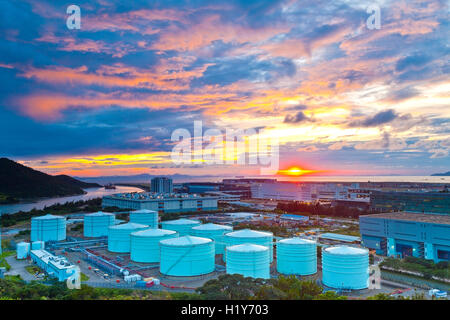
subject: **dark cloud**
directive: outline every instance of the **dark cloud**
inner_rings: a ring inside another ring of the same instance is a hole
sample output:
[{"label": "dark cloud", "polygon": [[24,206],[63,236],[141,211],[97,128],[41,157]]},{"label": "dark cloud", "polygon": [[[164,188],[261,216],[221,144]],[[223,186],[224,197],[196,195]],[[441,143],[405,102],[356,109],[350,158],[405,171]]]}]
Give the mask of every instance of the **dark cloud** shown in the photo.
[{"label": "dark cloud", "polygon": [[372,116],[368,116],[363,120],[351,122],[349,125],[351,127],[372,127],[388,123],[392,121],[398,117],[398,114],[392,109],[387,109],[389,110],[382,111]]},{"label": "dark cloud", "polygon": [[303,122],[306,121],[311,121],[311,119],[305,115],[302,111],[300,111],[293,115],[286,115],[284,121],[282,122],[292,124]]}]

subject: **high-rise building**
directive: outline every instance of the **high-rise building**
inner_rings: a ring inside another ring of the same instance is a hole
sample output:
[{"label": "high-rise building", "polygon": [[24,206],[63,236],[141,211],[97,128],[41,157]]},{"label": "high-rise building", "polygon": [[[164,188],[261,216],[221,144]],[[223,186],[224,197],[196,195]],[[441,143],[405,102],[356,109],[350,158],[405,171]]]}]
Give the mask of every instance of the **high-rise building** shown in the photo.
[{"label": "high-rise building", "polygon": [[156,177],[151,179],[151,192],[158,193],[172,193],[173,191],[173,183],[172,179],[165,177]]}]

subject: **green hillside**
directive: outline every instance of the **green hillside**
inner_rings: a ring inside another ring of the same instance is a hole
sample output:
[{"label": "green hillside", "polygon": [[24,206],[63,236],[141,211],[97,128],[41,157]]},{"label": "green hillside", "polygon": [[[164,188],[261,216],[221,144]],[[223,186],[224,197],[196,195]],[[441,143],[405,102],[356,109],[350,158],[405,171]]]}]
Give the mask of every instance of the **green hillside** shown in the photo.
[{"label": "green hillside", "polygon": [[0,158],[0,203],[13,203],[22,200],[45,197],[51,197],[75,195],[84,194],[83,188],[96,187],[100,187],[100,185],[93,183],[85,183],[66,175],[62,175],[52,176],[25,166],[6,158]]}]

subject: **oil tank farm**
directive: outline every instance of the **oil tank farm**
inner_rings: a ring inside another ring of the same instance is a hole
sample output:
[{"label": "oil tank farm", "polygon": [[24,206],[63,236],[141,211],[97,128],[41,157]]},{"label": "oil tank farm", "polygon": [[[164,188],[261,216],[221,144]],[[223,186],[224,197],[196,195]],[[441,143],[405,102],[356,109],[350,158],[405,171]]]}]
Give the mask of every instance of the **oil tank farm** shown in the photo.
[{"label": "oil tank farm", "polygon": [[227,274],[240,274],[246,277],[269,279],[270,277],[270,249],[264,246],[247,243],[227,247],[226,264],[226,270]]},{"label": "oil tank farm", "polygon": [[277,271],[282,274],[291,275],[300,275],[304,276],[313,274],[317,272],[317,246],[315,241],[299,238],[290,238],[288,239],[284,239],[277,242]]},{"label": "oil tank farm", "polygon": [[17,259],[25,259],[29,256],[30,252],[30,243],[24,242],[19,242],[16,247]]},{"label": "oil tank farm", "polygon": [[102,211],[90,214],[86,214],[84,217],[84,237],[100,237],[108,235],[108,230],[109,226],[115,225],[115,214],[100,212]]},{"label": "oil tank farm", "polygon": [[161,274],[172,276],[197,276],[207,274],[213,272],[215,269],[215,250],[214,241],[210,239],[192,236],[183,236],[183,237],[168,239],[160,241],[161,258],[160,269]]},{"label": "oil tank farm", "polygon": [[180,237],[188,235],[191,235],[192,230],[191,232],[192,227],[198,226],[201,225],[201,222],[197,220],[189,219],[176,219],[178,220],[173,220],[163,221],[162,224],[162,229],[171,230],[175,231],[179,233]]},{"label": "oil tank farm", "polygon": [[121,253],[125,253],[130,252],[130,241],[131,243],[130,237],[131,233],[149,228],[147,225],[138,224],[134,223],[119,224],[121,225],[110,226],[108,230],[108,250],[112,252]]},{"label": "oil tank farm", "polygon": [[136,211],[130,212],[130,222],[135,223],[147,225],[151,228],[158,228],[158,213],[159,212],[151,210],[143,209],[142,210],[138,210]]},{"label": "oil tank farm", "polygon": [[369,253],[367,249],[345,246],[336,246],[322,249],[322,274],[323,272],[322,282],[325,286],[338,289],[352,289],[356,290],[368,288],[369,270]]},{"label": "oil tank farm", "polygon": [[36,217],[31,218],[31,241],[61,241],[66,239],[66,221],[65,217],[47,214],[47,215]]},{"label": "oil tank farm", "polygon": [[234,230],[232,227],[218,224],[209,223],[207,224],[203,224],[192,228],[192,235],[200,237],[208,238],[214,240],[215,244],[216,254],[223,254],[225,250],[224,240],[223,238],[225,233],[228,233]]},{"label": "oil tank farm", "polygon": [[153,263],[160,262],[160,249],[159,242],[162,240],[178,237],[178,233],[176,231],[160,229],[147,229],[131,233],[131,260],[136,262],[149,263]]},{"label": "oil tank farm", "polygon": [[236,231],[225,234],[224,238],[226,247],[235,245],[248,243],[266,246],[269,248],[270,262],[274,261],[273,260],[273,234],[270,232],[266,232],[256,231],[248,229],[244,229],[242,230]]}]

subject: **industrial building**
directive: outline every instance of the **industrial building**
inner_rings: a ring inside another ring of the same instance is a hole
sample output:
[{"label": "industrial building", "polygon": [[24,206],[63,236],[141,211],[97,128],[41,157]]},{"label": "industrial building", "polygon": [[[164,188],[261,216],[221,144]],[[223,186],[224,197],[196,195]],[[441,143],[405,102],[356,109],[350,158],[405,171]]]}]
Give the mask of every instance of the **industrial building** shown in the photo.
[{"label": "industrial building", "polygon": [[124,193],[111,195],[103,197],[102,204],[103,207],[116,207],[125,209],[140,210],[144,209],[153,210],[162,213],[175,213],[199,211],[208,211],[217,210],[218,197],[214,196],[202,196],[194,194],[171,194],[149,193],[142,192],[144,193]]},{"label": "industrial building", "polygon": [[363,245],[370,249],[376,250],[377,254],[391,256],[397,256],[401,257],[410,256],[418,257],[436,261],[450,261],[450,215],[426,214],[403,212],[395,212],[393,213],[385,213],[360,216],[360,231]]},{"label": "industrial building", "polygon": [[402,211],[422,213],[450,214],[450,193],[446,192],[394,192],[372,191],[370,197],[370,205],[372,210],[382,212]]},{"label": "industrial building", "polygon": [[66,239],[66,221],[65,217],[47,214],[47,215],[36,217],[31,218],[31,241],[60,241]]},{"label": "industrial building", "polygon": [[330,203],[334,201],[343,201],[353,203],[356,205],[368,206],[370,199],[370,190],[359,188],[359,183],[353,183],[350,185],[344,185],[336,183],[304,183],[285,182],[271,181],[273,182],[255,183],[251,184],[251,192],[252,198],[259,199],[263,199],[287,201],[314,202],[318,201]]},{"label": "industrial building", "polygon": [[151,192],[156,193],[172,193],[173,191],[173,183],[172,179],[165,177],[156,177],[151,179]]},{"label": "industrial building", "polygon": [[55,256],[45,250],[31,250],[30,253],[31,260],[35,262],[36,264],[50,276],[58,279],[58,281],[64,281],[72,275],[79,271],[78,267],[70,263],[65,257],[61,256]]}]

